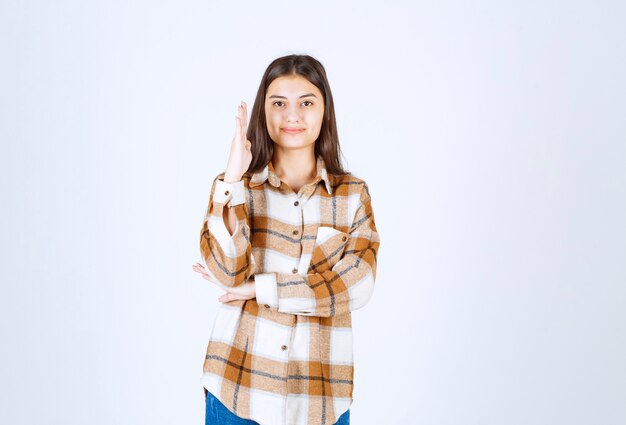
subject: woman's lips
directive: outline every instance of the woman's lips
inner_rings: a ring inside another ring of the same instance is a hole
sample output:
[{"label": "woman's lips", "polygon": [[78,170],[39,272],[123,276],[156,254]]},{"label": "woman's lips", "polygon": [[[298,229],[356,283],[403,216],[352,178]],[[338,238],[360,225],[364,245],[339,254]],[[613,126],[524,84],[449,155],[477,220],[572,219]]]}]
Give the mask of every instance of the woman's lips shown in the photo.
[{"label": "woman's lips", "polygon": [[282,128],[282,132],[283,131],[290,134],[295,134],[300,133],[304,131],[304,129],[294,128]]}]

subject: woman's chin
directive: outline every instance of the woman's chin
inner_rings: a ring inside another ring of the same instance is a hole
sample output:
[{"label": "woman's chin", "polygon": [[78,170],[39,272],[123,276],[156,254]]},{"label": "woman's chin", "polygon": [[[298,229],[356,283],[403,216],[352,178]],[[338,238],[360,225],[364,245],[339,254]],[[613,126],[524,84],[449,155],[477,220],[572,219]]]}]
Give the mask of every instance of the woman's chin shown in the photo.
[{"label": "woman's chin", "polygon": [[290,138],[286,140],[281,138],[278,142],[274,141],[275,144],[282,148],[287,149],[300,149],[307,148],[314,144],[314,140],[313,142],[299,139]]}]

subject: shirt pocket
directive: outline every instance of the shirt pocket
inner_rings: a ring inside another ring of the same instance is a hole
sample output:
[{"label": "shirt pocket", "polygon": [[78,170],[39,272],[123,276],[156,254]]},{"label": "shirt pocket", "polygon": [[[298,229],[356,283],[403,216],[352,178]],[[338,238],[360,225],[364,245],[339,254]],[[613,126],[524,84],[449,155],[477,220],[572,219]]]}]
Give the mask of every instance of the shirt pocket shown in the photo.
[{"label": "shirt pocket", "polygon": [[349,238],[349,234],[341,231],[333,227],[327,226],[318,226],[316,237],[312,252],[310,265],[308,271],[310,273],[320,273],[331,269],[342,257]]}]

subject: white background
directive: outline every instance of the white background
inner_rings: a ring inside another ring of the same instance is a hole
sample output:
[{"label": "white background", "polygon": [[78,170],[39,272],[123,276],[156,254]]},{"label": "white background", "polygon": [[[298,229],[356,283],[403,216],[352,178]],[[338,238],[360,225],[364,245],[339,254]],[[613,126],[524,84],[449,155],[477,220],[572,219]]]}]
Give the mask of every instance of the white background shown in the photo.
[{"label": "white background", "polygon": [[309,53],[325,65],[335,99],[340,137],[349,170],[369,183],[381,242],[375,295],[368,305],[354,313],[356,376],[352,424],[465,424],[626,424],[626,25],[626,3],[617,1],[431,2],[24,1],[2,0],[0,12],[0,167],[1,173],[0,424],[203,424],[204,400],[200,379],[206,346],[221,291],[192,272],[191,265],[199,260],[199,233],[213,177],[225,168],[238,100],[253,102],[263,71],[274,58],[291,53]]}]

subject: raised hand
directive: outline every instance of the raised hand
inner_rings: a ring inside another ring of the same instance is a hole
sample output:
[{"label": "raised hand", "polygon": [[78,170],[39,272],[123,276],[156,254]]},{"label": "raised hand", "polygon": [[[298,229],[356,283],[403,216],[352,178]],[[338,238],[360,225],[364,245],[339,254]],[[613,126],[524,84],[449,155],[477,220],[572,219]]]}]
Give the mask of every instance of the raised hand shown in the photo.
[{"label": "raised hand", "polygon": [[237,107],[235,135],[232,142],[224,179],[225,182],[235,182],[241,180],[243,174],[247,171],[252,159],[251,144],[246,135],[247,131],[247,107],[246,103],[242,101]]}]

